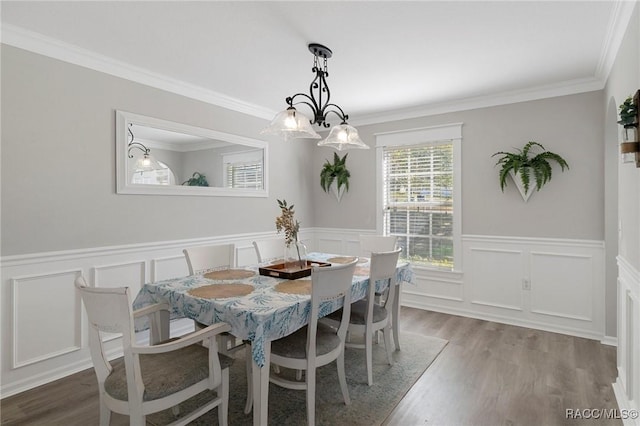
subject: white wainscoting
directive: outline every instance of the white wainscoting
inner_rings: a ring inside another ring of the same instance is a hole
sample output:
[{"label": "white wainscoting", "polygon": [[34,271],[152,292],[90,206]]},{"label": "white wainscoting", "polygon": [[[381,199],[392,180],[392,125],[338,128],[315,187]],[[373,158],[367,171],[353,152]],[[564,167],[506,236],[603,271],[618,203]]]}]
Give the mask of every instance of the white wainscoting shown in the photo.
[{"label": "white wainscoting", "polygon": [[617,322],[618,338],[617,364],[618,376],[613,386],[624,424],[628,426],[632,425],[640,426],[640,419],[625,418],[625,414],[633,410],[640,411],[640,272],[633,267],[628,261],[619,256],[618,261],[619,276],[618,281],[618,300],[617,304],[618,310]]},{"label": "white wainscoting", "polygon": [[[75,277],[84,275],[90,285],[100,287],[129,286],[135,296],[143,283],[188,275],[188,269],[182,251],[185,247],[232,242],[236,244],[236,262],[238,266],[256,264],[255,251],[251,243],[255,239],[276,237],[275,232],[247,235],[235,235],[203,239],[197,239],[143,244],[2,257],[2,288],[0,294],[1,324],[1,398],[6,397],[91,367],[88,343],[86,314],[74,286]],[[113,356],[119,356],[117,334],[103,337]],[[192,327],[192,322],[181,320],[172,325],[172,334]],[[311,248],[314,243],[311,231],[302,229],[300,236]],[[147,338],[143,332],[139,339]]]},{"label": "white wainscoting", "polygon": [[[605,292],[604,263],[604,241],[464,235],[462,239],[462,258],[460,264],[464,265],[464,271],[446,272],[414,267],[415,281],[412,285],[404,285],[402,293],[402,305],[443,312],[600,340],[604,340],[604,296]],[[342,254],[359,254],[359,235],[372,231],[316,228],[314,232],[318,250]]]},{"label": "white wainscoting", "polygon": [[[135,294],[143,283],[187,275],[187,266],[181,250],[189,246],[232,242],[236,244],[236,263],[240,266],[254,264],[256,260],[251,240],[275,237],[275,232],[247,235],[235,235],[193,240],[187,240],[2,257],[2,288],[0,293],[1,321],[1,383],[0,394],[3,398],[82,370],[91,367],[88,346],[86,316],[72,282],[81,273],[96,287],[129,285]],[[404,286],[401,301],[405,305],[602,340],[604,329],[604,251],[602,242],[570,240],[463,236],[464,272],[447,272],[415,268],[415,283]],[[370,230],[316,228],[301,230],[301,236],[310,251],[320,251],[338,254],[360,254],[359,235],[375,233]],[[116,335],[104,339],[112,348],[112,356],[118,356]],[[190,326],[183,321],[178,326],[185,330]],[[640,307],[633,310],[637,318]]]},{"label": "white wainscoting", "polygon": [[604,243],[597,241],[464,235],[462,239],[464,271],[448,273],[417,269],[416,287],[404,286],[403,305],[499,322],[600,340],[604,338]]}]

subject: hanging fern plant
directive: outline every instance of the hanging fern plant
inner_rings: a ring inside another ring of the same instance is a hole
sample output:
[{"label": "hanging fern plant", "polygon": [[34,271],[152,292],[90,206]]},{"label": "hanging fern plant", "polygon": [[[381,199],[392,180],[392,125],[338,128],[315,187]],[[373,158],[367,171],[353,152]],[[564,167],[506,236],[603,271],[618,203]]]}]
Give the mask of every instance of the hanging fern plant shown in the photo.
[{"label": "hanging fern plant", "polygon": [[[552,178],[552,166],[550,161],[556,161],[560,166],[563,172],[565,168],[569,169],[568,163],[559,155],[546,150],[542,145],[536,142],[530,141],[521,149],[519,149],[515,152],[497,152],[491,156],[493,157],[501,155],[496,165],[500,165],[499,178],[502,192],[507,185],[507,176],[512,172],[515,176],[519,175],[521,181],[524,188],[525,194],[528,193],[532,178],[535,182],[537,192]],[[544,151],[530,158],[530,151],[535,145]]]},{"label": "hanging fern plant", "polygon": [[334,182],[336,183],[336,197],[339,201],[344,191],[348,191],[349,187],[349,183],[350,173],[346,167],[347,153],[341,158],[334,152],[333,164],[327,160],[323,166],[320,176],[320,183],[322,188],[325,192],[329,192]]}]

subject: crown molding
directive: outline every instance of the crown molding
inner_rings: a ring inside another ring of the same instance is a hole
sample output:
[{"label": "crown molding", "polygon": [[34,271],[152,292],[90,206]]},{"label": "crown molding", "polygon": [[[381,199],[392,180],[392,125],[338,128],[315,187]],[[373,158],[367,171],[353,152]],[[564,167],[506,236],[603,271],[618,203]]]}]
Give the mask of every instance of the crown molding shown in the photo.
[{"label": "crown molding", "polygon": [[131,65],[91,51],[9,24],[2,24],[2,44],[8,45],[73,64],[156,88],[238,112],[264,119],[271,120],[276,113],[275,111],[253,104],[198,86],[183,82],[149,70]]},{"label": "crown molding", "polygon": [[[602,52],[593,77],[567,81],[555,84],[483,96],[381,112],[362,114],[351,118],[350,123],[356,126],[367,125],[448,113],[503,105],[594,91],[603,89],[615,61],[615,58],[636,5],[636,1],[616,1],[615,7],[610,17],[609,28],[602,47]],[[13,25],[6,24],[2,25],[2,43],[125,79],[249,115],[270,121],[277,112],[263,107],[236,99],[220,93],[165,76],[146,69],[140,68],[43,35]]]},{"label": "crown molding", "polygon": [[366,125],[435,115],[503,105],[582,93],[600,90],[604,89],[604,81],[594,77],[567,81],[560,83],[527,89],[504,92],[493,95],[462,99],[441,103],[378,113],[364,114],[350,120],[350,125]]},{"label": "crown molding", "polygon": [[617,53],[623,40],[626,31],[636,6],[636,1],[617,1],[609,20],[608,30],[603,43],[601,56],[597,66],[595,76],[601,80],[606,82],[613,67]]},{"label": "crown molding", "polygon": [[480,97],[461,99],[449,102],[395,110],[379,113],[363,114],[349,122],[353,125],[366,125],[379,123],[468,110],[542,99],[588,92],[603,89],[613,66],[614,62],[637,3],[636,1],[618,0],[610,17],[607,34],[603,43],[601,54],[593,77],[577,80],[572,80],[548,86],[543,86]]}]

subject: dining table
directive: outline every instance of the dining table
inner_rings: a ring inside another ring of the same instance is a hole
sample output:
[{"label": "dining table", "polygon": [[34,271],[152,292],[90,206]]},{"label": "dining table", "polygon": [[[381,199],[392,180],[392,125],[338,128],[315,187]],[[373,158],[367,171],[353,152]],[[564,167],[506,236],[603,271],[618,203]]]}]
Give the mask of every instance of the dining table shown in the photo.
[{"label": "dining table", "polygon": [[[305,326],[309,323],[311,276],[291,280],[270,275],[267,265],[251,265],[234,269],[213,270],[193,275],[143,284],[133,303],[133,308],[138,309],[157,303],[167,303],[170,308],[170,318],[189,318],[201,324],[208,325],[219,322],[230,324],[232,335],[250,343],[252,363],[253,425],[266,425],[268,417],[268,398],[271,342],[288,335]],[[369,282],[370,258],[358,257],[351,288],[352,302],[365,298]],[[352,261],[354,257],[320,252],[312,252],[307,255],[309,264],[337,264]],[[396,270],[396,282],[413,282],[413,272],[408,262],[400,260]],[[320,309],[322,317],[341,308],[342,301],[323,302]],[[388,282],[379,281],[375,284],[377,293],[385,291]],[[168,316],[162,326],[162,335],[168,335]],[[144,323],[136,323],[136,330],[146,328]]]}]

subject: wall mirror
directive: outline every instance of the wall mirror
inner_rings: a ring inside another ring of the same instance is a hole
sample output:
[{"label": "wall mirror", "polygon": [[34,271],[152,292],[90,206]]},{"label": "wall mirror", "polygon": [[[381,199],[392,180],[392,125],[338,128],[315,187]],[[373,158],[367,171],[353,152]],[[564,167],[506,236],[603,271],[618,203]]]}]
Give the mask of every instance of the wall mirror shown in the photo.
[{"label": "wall mirror", "polygon": [[121,111],[116,111],[116,159],[117,193],[125,194],[268,197],[268,144],[264,141]]}]

